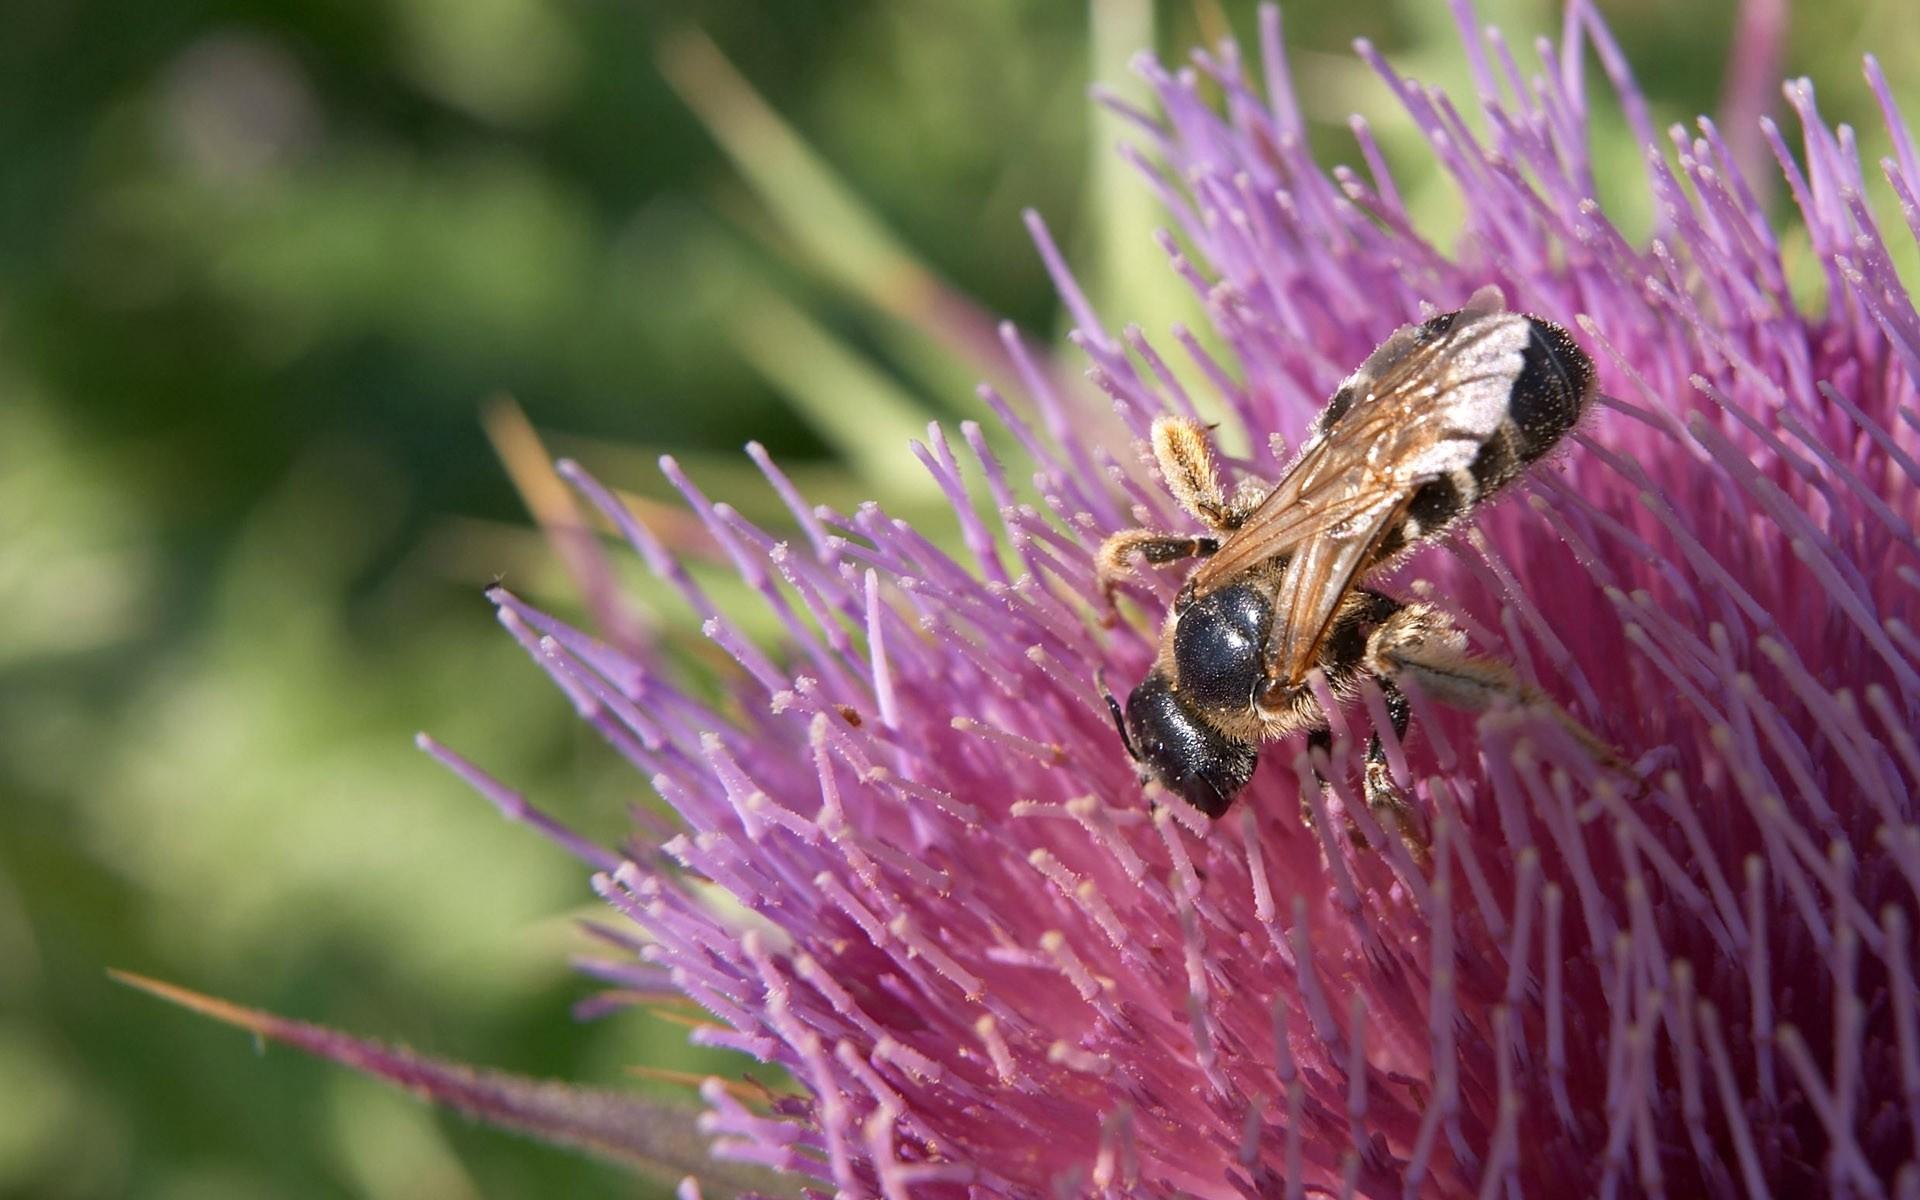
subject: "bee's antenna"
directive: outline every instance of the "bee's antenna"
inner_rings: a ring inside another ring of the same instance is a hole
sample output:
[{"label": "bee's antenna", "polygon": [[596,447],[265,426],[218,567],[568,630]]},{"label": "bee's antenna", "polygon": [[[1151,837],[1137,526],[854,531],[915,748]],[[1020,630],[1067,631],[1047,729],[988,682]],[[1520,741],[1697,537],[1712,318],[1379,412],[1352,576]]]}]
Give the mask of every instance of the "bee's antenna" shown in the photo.
[{"label": "bee's antenna", "polygon": [[1134,746],[1127,728],[1122,708],[1118,701],[1105,683],[1104,670],[1096,670],[1096,683],[1106,703],[1123,746],[1130,758],[1138,764],[1141,760]]}]

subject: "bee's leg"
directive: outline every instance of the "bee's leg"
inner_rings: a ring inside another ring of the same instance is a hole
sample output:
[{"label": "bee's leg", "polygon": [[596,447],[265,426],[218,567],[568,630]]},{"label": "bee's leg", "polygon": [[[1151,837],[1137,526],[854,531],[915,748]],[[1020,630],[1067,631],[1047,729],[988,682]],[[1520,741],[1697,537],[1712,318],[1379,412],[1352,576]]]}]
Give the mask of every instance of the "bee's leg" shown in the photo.
[{"label": "bee's leg", "polygon": [[[1366,774],[1365,781],[1367,797],[1370,806],[1379,809],[1385,800],[1397,797],[1397,791],[1392,781],[1382,738],[1377,731],[1370,738],[1366,759]],[[1388,683],[1382,683],[1382,691],[1390,721],[1397,739],[1404,740],[1410,722],[1411,706],[1405,695]]]},{"label": "bee's leg", "polygon": [[[1323,797],[1331,791],[1330,782],[1322,772],[1313,752],[1317,751],[1331,759],[1332,735],[1330,727],[1322,726],[1308,731],[1307,742],[1308,760]],[[1303,826],[1311,830],[1315,823],[1313,804],[1303,795],[1300,799],[1300,812]]]},{"label": "bee's leg", "polygon": [[[1377,731],[1370,736],[1364,767],[1364,791],[1367,804],[1377,819],[1397,829],[1403,841],[1418,852],[1424,850],[1425,838],[1412,805],[1393,781],[1382,739]],[[1397,739],[1404,741],[1411,720],[1411,705],[1406,696],[1383,678],[1380,683],[1389,719]]]},{"label": "bee's leg", "polygon": [[1222,490],[1212,446],[1206,428],[1189,418],[1167,415],[1156,419],[1150,432],[1154,454],[1169,489],[1182,506],[1199,521],[1217,532],[1230,532],[1240,526],[1266,489],[1242,487],[1231,500]]},{"label": "bee's leg", "polygon": [[[1220,486],[1215,458],[1206,428],[1184,417],[1162,416],[1152,426],[1152,448],[1169,490],[1187,512],[1217,535],[1239,528],[1266,490],[1253,481],[1245,481],[1230,500]],[[1153,566],[1214,553],[1220,548],[1220,537],[1166,534],[1144,529],[1117,532],[1106,539],[1096,556],[1096,575],[1105,607],[1111,612],[1118,581],[1131,571],[1133,558],[1140,556]]]},{"label": "bee's leg", "polygon": [[[1365,764],[1364,787],[1365,800],[1377,820],[1388,823],[1417,854],[1424,856],[1424,838],[1405,799],[1394,785],[1388,772],[1382,744],[1377,734],[1370,740]],[[1307,745],[1315,779],[1323,798],[1333,796],[1335,790],[1312,756],[1315,750],[1327,755],[1331,754],[1332,736],[1330,728],[1322,727],[1308,732]],[[1404,696],[1388,688],[1390,715],[1398,732],[1404,732],[1410,709]],[[1368,840],[1350,816],[1344,822],[1349,841],[1358,849],[1368,849]],[[1303,796],[1300,803],[1302,824],[1311,829],[1315,823],[1313,804]]]},{"label": "bee's leg", "polygon": [[1219,549],[1219,539],[1209,536],[1173,535],[1142,529],[1113,533],[1102,544],[1096,556],[1096,577],[1106,609],[1112,611],[1115,591],[1121,578],[1130,573],[1135,556],[1144,557],[1149,564],[1160,565],[1192,557],[1206,557]]},{"label": "bee's leg", "polygon": [[1502,697],[1518,701],[1527,698],[1511,668],[1498,660],[1472,656],[1466,652],[1466,638],[1439,609],[1423,603],[1401,604],[1374,627],[1367,641],[1366,667],[1383,682],[1411,678],[1424,693],[1449,706],[1471,712],[1485,711]]},{"label": "bee's leg", "polygon": [[1405,604],[1374,629],[1368,640],[1366,665],[1384,684],[1411,679],[1424,694],[1455,709],[1482,713],[1501,700],[1546,711],[1601,764],[1632,775],[1632,768],[1617,750],[1561,709],[1550,697],[1520,682],[1512,668],[1500,660],[1467,654],[1465,636],[1437,609],[1423,603]]}]

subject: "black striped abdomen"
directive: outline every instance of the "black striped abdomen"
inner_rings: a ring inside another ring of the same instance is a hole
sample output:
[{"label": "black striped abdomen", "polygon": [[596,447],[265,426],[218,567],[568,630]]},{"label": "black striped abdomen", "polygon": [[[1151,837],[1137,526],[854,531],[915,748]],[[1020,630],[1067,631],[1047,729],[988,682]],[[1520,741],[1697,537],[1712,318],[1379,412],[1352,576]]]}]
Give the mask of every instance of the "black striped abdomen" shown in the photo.
[{"label": "black striped abdomen", "polygon": [[1528,316],[1532,335],[1523,353],[1523,366],[1512,387],[1506,418],[1469,467],[1476,494],[1468,502],[1491,495],[1551,450],[1580,418],[1591,395],[1594,373],[1592,361],[1561,326]]},{"label": "black striped abdomen", "polygon": [[1524,353],[1524,366],[1513,387],[1508,422],[1515,432],[1515,451],[1524,467],[1548,452],[1580,419],[1593,392],[1594,364],[1563,327],[1528,316],[1533,335]]},{"label": "black striped abdomen", "polygon": [[1377,556],[1384,559],[1435,533],[1502,488],[1548,452],[1576,425],[1593,393],[1594,363],[1561,326],[1529,316],[1532,335],[1524,350],[1522,368],[1512,383],[1507,415],[1465,470],[1428,482],[1415,491],[1403,523],[1385,534]]}]

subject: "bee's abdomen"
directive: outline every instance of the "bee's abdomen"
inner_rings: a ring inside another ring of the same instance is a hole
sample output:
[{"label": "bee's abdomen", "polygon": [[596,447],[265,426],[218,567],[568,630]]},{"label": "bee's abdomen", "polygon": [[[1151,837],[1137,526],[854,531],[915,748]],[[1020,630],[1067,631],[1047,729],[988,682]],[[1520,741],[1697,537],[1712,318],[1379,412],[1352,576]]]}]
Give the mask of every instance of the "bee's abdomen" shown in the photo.
[{"label": "bee's abdomen", "polygon": [[1594,373],[1592,361],[1561,326],[1528,316],[1532,334],[1524,350],[1522,368],[1513,381],[1506,416],[1469,466],[1474,493],[1465,503],[1490,496],[1550,451],[1579,420],[1591,394]]},{"label": "bee's abdomen", "polygon": [[[1513,386],[1508,417],[1502,432],[1511,431],[1512,449],[1522,468],[1545,454],[1579,421],[1593,390],[1594,364],[1564,328],[1536,317],[1527,318],[1533,334],[1523,354],[1523,367]],[[1518,471],[1516,466],[1501,482]]]},{"label": "bee's abdomen", "polygon": [[1522,365],[1511,386],[1506,416],[1487,438],[1467,468],[1428,482],[1413,492],[1404,521],[1385,535],[1378,554],[1383,558],[1433,534],[1506,485],[1552,449],[1579,420],[1593,392],[1594,363],[1562,327],[1535,317],[1526,317],[1532,333],[1523,352]]},{"label": "bee's abdomen", "polygon": [[1480,492],[1468,472],[1460,471],[1425,484],[1415,491],[1409,503],[1406,516],[1401,523],[1384,534],[1376,558],[1390,558],[1409,545],[1435,533],[1466,511]]}]

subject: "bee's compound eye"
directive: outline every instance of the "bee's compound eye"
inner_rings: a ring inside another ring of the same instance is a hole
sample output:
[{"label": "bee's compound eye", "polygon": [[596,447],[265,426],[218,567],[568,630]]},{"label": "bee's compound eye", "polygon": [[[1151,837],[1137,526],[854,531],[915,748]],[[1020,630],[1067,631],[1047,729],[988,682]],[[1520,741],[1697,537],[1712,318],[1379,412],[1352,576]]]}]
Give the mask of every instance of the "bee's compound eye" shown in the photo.
[{"label": "bee's compound eye", "polygon": [[1421,327],[1423,340],[1442,335],[1450,331],[1461,314],[1458,312],[1447,312],[1431,318],[1424,322]]},{"label": "bee's compound eye", "polygon": [[1125,713],[1141,760],[1161,784],[1210,817],[1220,817],[1249,781],[1257,764],[1256,747],[1212,729],[1168,684],[1164,676],[1156,671],[1129,695]]}]

